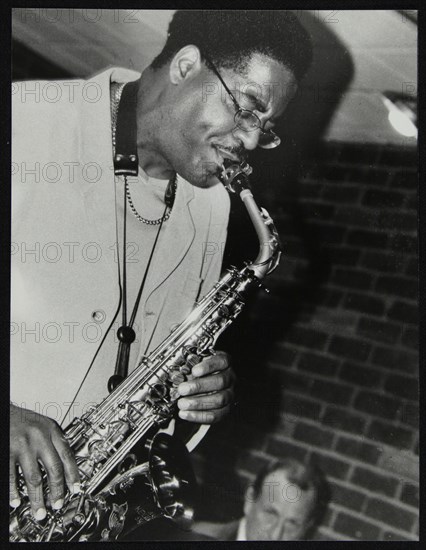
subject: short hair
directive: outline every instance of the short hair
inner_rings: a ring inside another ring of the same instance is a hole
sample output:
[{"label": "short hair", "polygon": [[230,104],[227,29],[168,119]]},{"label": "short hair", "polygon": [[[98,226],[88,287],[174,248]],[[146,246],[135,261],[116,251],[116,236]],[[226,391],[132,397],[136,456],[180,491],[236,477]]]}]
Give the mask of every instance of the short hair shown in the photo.
[{"label": "short hair", "polygon": [[303,77],[309,67],[312,57],[312,47],[311,38],[296,16],[292,12],[283,10],[178,10],[170,23],[166,43],[162,51],[151,63],[153,70],[162,67],[184,46],[192,44],[199,48],[203,59],[205,54],[220,68],[227,68],[243,72],[247,67],[249,61],[254,53],[263,54],[276,60],[292,71],[298,81]]},{"label": "short hair", "polygon": [[315,500],[310,514],[316,525],[320,522],[326,510],[330,497],[329,486],[323,473],[316,465],[310,464],[306,464],[294,458],[283,458],[285,459],[274,461],[269,463],[259,471],[253,484],[254,497],[259,497],[263,484],[267,476],[277,471],[284,471],[290,483],[295,485],[303,491],[313,491],[315,496]]}]

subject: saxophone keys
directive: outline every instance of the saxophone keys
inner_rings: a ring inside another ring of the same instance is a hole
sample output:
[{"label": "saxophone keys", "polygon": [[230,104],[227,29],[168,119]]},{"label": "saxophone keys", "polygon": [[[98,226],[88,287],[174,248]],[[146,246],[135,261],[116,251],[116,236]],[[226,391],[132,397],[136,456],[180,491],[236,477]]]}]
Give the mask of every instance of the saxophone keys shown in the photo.
[{"label": "saxophone keys", "polygon": [[[185,366],[189,367],[190,371],[191,371],[194,366],[200,362],[200,357],[197,355],[193,353],[189,353],[185,359],[186,364]],[[182,373],[182,367],[180,370],[181,370]]]},{"label": "saxophone keys", "polygon": [[180,398],[180,395],[177,389],[178,388],[173,387],[170,391],[170,399],[172,402],[175,401]]},{"label": "saxophone keys", "polygon": [[167,390],[165,386],[162,384],[158,383],[153,385],[150,389],[150,396],[157,399],[160,399],[166,396]]},{"label": "saxophone keys", "polygon": [[181,373],[186,376],[187,375],[191,373],[191,368],[187,365],[186,364],[179,367],[180,374]]},{"label": "saxophone keys", "polygon": [[186,376],[180,372],[176,371],[178,372],[172,372],[169,378],[172,384],[177,386],[178,385],[186,380]]}]

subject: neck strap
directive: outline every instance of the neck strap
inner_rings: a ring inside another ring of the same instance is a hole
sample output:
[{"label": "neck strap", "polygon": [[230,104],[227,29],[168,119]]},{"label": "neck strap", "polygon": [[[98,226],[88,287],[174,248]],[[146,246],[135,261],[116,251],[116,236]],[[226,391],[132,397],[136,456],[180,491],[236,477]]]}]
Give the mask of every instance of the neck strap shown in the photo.
[{"label": "neck strap", "polygon": [[136,80],[125,84],[122,90],[119,102],[116,116],[115,133],[115,142],[114,171],[115,175],[119,175],[138,176],[137,136],[137,125],[136,118],[137,98],[138,84]]}]

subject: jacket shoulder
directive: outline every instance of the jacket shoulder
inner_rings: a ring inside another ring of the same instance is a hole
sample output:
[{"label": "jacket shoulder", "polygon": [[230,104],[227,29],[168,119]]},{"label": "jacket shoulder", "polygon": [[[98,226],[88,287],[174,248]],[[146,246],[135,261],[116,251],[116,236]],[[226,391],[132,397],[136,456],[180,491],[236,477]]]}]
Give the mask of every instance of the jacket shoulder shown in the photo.
[{"label": "jacket shoulder", "polygon": [[199,522],[195,523],[192,531],[212,538],[218,540],[235,540],[237,536],[239,522],[238,520],[227,523]]}]

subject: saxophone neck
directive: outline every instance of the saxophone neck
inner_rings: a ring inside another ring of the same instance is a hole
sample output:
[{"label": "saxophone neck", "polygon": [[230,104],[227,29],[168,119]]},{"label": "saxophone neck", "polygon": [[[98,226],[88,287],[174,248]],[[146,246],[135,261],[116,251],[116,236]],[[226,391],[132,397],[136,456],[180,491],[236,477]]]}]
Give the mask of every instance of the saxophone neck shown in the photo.
[{"label": "saxophone neck", "polygon": [[253,195],[249,189],[243,189],[240,193],[240,197],[246,208],[253,224],[259,240],[259,252],[255,260],[248,265],[248,268],[252,270],[258,279],[261,279],[275,270],[279,263],[281,255],[281,245],[278,233],[272,219],[264,208],[259,208],[254,199]]},{"label": "saxophone neck", "polygon": [[258,279],[261,279],[273,271],[279,264],[281,253],[281,245],[278,233],[272,219],[264,208],[259,208],[256,203],[249,186],[249,180],[248,176],[252,173],[252,167],[245,162],[239,164],[233,164],[227,167],[223,166],[223,171],[219,178],[230,193],[238,193],[246,208],[256,231],[259,241],[259,253],[255,260],[246,267],[252,270]]}]

